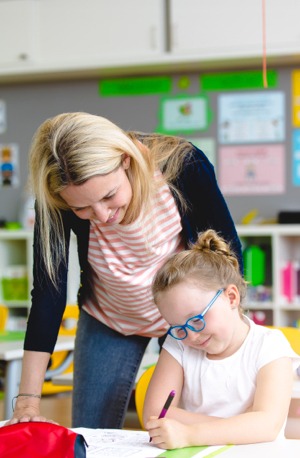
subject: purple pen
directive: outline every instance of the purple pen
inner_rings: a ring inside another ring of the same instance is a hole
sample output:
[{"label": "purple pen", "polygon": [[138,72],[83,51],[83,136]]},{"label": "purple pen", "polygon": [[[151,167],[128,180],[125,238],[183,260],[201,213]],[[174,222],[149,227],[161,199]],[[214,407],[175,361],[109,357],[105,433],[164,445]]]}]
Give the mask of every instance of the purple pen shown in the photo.
[{"label": "purple pen", "polygon": [[171,404],[171,403],[175,396],[175,390],[172,390],[169,395],[166,401],[160,414],[158,418],[164,418]]},{"label": "purple pen", "polygon": [[[175,390],[172,390],[168,396],[168,397],[162,409],[158,418],[159,419],[164,418],[171,404],[171,403],[175,396]],[[152,440],[152,438],[150,438],[149,442],[153,441]]]}]

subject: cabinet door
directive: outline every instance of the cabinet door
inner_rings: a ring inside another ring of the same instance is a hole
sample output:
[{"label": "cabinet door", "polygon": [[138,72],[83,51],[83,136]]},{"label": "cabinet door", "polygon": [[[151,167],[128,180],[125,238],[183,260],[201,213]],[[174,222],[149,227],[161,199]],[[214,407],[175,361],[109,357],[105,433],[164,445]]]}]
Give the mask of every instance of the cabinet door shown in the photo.
[{"label": "cabinet door", "polygon": [[24,65],[33,61],[35,57],[36,17],[35,15],[36,11],[36,4],[35,0],[0,0],[1,35],[0,44],[0,67],[9,66]]},{"label": "cabinet door", "polygon": [[159,0],[108,0],[86,0],[82,1],[66,0],[42,0],[40,4],[40,57],[42,62],[50,64],[57,64],[65,66],[90,64],[94,66],[109,62],[124,62],[128,58],[138,58],[143,60],[143,56],[161,53],[163,46],[163,25],[164,21],[163,12],[163,2]]},{"label": "cabinet door", "polygon": [[[262,0],[228,0],[224,1],[216,0],[170,0],[170,45],[172,53],[190,55],[201,58],[211,58],[249,57],[262,55],[263,32],[262,27],[263,21]],[[267,0],[266,5],[266,36],[267,54],[288,54],[300,49],[300,34],[299,30],[300,0]]]}]

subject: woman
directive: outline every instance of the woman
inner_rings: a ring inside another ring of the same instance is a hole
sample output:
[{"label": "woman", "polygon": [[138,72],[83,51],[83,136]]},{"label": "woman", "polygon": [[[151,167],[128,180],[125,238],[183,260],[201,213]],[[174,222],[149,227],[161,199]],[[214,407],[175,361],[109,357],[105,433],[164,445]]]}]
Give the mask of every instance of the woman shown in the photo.
[{"label": "woman", "polygon": [[81,310],[75,344],[73,408],[73,426],[118,428],[122,426],[138,368],[150,338],[165,336],[168,326],[153,302],[151,284],[155,273],[166,258],[196,240],[198,231],[212,227],[230,241],[237,255],[241,260],[241,248],[231,216],[216,181],[212,165],[201,151],[185,140],[175,137],[125,132],[105,118],[85,113],[65,113],[45,121],[36,132],[30,152],[30,174],[33,191],[36,198],[36,218],[34,242],[34,285],[32,293],[32,305],[24,345],[24,356],[20,391],[11,422],[46,419],[40,415],[39,407],[42,385],[50,354],[53,350],[66,303],[67,263],[71,229],[77,236],[81,278],[78,300]]}]

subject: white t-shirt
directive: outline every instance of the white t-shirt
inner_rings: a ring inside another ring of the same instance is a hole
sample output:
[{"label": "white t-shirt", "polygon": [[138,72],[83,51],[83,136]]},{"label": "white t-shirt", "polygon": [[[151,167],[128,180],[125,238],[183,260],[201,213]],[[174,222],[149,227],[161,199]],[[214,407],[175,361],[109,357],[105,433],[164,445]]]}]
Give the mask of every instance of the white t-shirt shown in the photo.
[{"label": "white t-shirt", "polygon": [[253,403],[258,371],[265,365],[281,357],[290,357],[294,359],[296,367],[300,363],[300,358],[292,349],[289,343],[281,331],[260,326],[249,320],[250,330],[244,342],[237,352],[227,358],[220,360],[211,360],[206,357],[206,352],[186,346],[181,341],[173,339],[169,334],[162,347],[174,357],[183,368],[184,374],[184,383],[180,406],[186,410],[203,414],[225,418],[244,413]]}]

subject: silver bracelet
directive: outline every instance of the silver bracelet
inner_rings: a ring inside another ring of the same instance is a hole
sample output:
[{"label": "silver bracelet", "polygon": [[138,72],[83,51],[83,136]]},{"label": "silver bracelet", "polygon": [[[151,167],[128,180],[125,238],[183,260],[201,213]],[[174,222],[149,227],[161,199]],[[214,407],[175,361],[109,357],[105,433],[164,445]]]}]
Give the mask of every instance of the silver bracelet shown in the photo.
[{"label": "silver bracelet", "polygon": [[37,394],[29,394],[25,393],[21,393],[17,395],[12,398],[12,409],[14,413],[15,408],[14,404],[14,400],[20,397],[32,397],[41,399],[41,395]]}]

